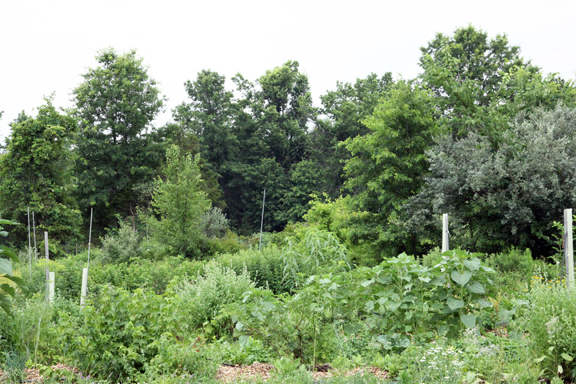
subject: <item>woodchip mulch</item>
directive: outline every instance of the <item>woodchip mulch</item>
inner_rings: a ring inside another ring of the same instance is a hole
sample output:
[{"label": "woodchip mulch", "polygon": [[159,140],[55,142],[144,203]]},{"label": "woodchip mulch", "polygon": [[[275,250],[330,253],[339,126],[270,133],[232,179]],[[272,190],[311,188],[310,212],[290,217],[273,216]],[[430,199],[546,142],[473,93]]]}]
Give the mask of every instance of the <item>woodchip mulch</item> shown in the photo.
[{"label": "woodchip mulch", "polygon": [[[260,379],[267,381],[270,377],[274,369],[273,365],[256,362],[251,365],[246,365],[242,366],[222,365],[219,370],[217,375],[217,379],[225,383],[230,383],[234,381],[242,383]],[[317,380],[321,378],[327,378],[339,375],[349,376],[358,375],[371,374],[379,378],[384,379],[388,377],[387,372],[379,368],[373,367],[360,367],[344,372],[340,372],[334,369],[328,364],[323,364],[316,367],[316,371],[312,373],[313,379]]]},{"label": "woodchip mulch", "polygon": [[[257,380],[267,381],[271,376],[274,370],[274,365],[256,362],[251,365],[221,365],[217,375],[217,380],[221,381],[224,383],[230,383],[234,381],[242,383]],[[344,372],[337,371],[328,364],[316,365],[316,371],[311,374],[315,380],[341,375],[348,376],[370,374],[382,379],[388,378],[387,372],[381,369],[374,367],[360,367]],[[38,369],[24,369],[24,383],[42,382],[43,380]],[[67,371],[72,372],[77,375],[81,375],[77,368],[68,366],[61,364],[50,366],[54,371]],[[0,369],[0,383],[7,382],[7,377],[4,376],[4,372]]]}]

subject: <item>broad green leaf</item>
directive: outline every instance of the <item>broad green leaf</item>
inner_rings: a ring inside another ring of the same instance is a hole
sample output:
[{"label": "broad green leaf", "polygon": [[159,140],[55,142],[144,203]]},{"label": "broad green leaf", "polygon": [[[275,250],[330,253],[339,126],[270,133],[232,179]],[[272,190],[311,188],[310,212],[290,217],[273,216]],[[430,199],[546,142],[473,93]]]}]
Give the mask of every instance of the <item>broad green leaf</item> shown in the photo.
[{"label": "broad green leaf", "polygon": [[451,277],[453,281],[462,286],[464,286],[469,281],[472,276],[472,274],[470,271],[466,271],[462,274],[458,273],[455,269],[451,274]]},{"label": "broad green leaf", "polygon": [[10,261],[10,260],[0,258],[0,274],[11,275],[12,275],[12,264]]},{"label": "broad green leaf", "polygon": [[493,304],[490,302],[486,300],[482,299],[477,299],[476,302],[483,307],[491,307]]},{"label": "broad green leaf", "polygon": [[362,329],[362,325],[360,324],[347,324],[342,328],[344,328],[344,332],[348,335],[352,335],[356,333]]},{"label": "broad green leaf", "polygon": [[7,293],[13,297],[15,296],[15,292],[16,293],[14,288],[7,284],[1,284],[0,286],[0,290],[2,290]]},{"label": "broad green leaf", "polygon": [[466,287],[468,290],[474,293],[482,294],[485,293],[484,286],[483,288],[482,284],[476,281],[471,284],[468,284]]},{"label": "broad green leaf", "polygon": [[448,325],[440,325],[438,328],[438,335],[441,336],[445,336],[448,332],[450,328]]},{"label": "broad green leaf", "polygon": [[467,328],[474,328],[476,325],[476,316],[471,314],[465,315],[467,314],[461,314],[460,317],[461,320]]},{"label": "broad green leaf", "polygon": [[568,361],[572,361],[573,359],[570,355],[566,353],[562,353],[561,355],[564,360]]},{"label": "broad green leaf", "polygon": [[477,258],[472,258],[474,259],[464,261],[464,265],[470,270],[472,271],[476,271],[480,269],[481,265],[481,263],[479,259]]},{"label": "broad green leaf", "polygon": [[447,304],[450,309],[453,310],[455,310],[464,307],[465,304],[464,301],[458,299],[452,298],[454,297],[449,297],[447,300]]},{"label": "broad green leaf", "polygon": [[365,307],[368,312],[371,312],[374,308],[374,301],[371,300],[366,303]]},{"label": "broad green leaf", "polygon": [[364,287],[366,287],[372,284],[373,284],[374,280],[366,280],[364,281],[360,284]]},{"label": "broad green leaf", "polygon": [[331,280],[327,278],[323,278],[325,279],[322,279],[318,282],[321,284],[326,284],[331,283]]},{"label": "broad green leaf", "polygon": [[249,340],[249,336],[245,335],[241,335],[239,338],[239,343],[241,348],[244,349],[247,345]]},{"label": "broad green leaf", "polygon": [[383,277],[379,277],[375,279],[378,282],[384,285],[385,285],[389,284],[392,280],[391,276],[385,276]]},{"label": "broad green leaf", "polygon": [[386,303],[386,307],[391,311],[395,311],[402,305],[402,301],[389,301]]},{"label": "broad green leaf", "polygon": [[20,261],[17,255],[13,251],[8,248],[4,246],[5,247],[0,248],[0,255],[8,257],[12,262],[17,263],[18,263],[19,265]]},{"label": "broad green leaf", "polygon": [[2,277],[12,281],[18,285],[21,289],[26,289],[27,287],[26,283],[22,278],[15,276],[6,276],[8,275]]},{"label": "broad green leaf", "polygon": [[511,319],[513,315],[516,311],[516,307],[511,310],[507,310],[503,308],[500,308],[500,309],[498,312],[500,319],[503,323],[507,323]]},{"label": "broad green leaf", "polygon": [[439,286],[443,285],[446,281],[446,278],[444,274],[441,275],[436,277],[431,281],[431,283],[432,285]]}]

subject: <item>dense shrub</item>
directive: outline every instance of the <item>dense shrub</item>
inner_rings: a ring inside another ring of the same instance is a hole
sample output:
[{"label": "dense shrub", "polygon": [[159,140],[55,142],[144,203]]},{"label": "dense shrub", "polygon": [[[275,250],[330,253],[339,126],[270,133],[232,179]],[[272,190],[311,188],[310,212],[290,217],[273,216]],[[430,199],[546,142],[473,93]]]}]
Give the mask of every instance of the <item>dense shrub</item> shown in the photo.
[{"label": "dense shrub", "polygon": [[[415,227],[420,228],[428,221],[440,222],[432,213],[451,212],[451,232],[455,241],[463,247],[484,252],[498,252],[511,246],[529,247],[541,254],[551,254],[552,249],[548,240],[552,233],[551,224],[560,219],[564,208],[576,206],[576,199],[573,192],[576,187],[576,180],[573,176],[576,171],[576,110],[559,105],[554,111],[537,110],[530,115],[520,114],[498,145],[494,145],[493,138],[472,133],[465,138],[443,137],[428,153],[430,161],[430,174],[426,181],[426,188],[413,202],[413,219]],[[414,210],[419,200],[426,201],[427,208],[418,213]]]},{"label": "dense shrub", "polygon": [[443,253],[439,263],[431,268],[424,267],[412,257],[403,254],[395,258],[387,258],[379,266],[372,268],[358,268],[350,272],[326,273],[308,277],[302,289],[298,290],[294,296],[275,296],[269,291],[263,290],[246,293],[242,304],[236,303],[227,306],[225,311],[236,322],[237,336],[250,336],[263,341],[266,346],[272,350],[290,354],[307,361],[318,356],[316,349],[326,352],[333,348],[330,341],[336,330],[349,335],[365,332],[370,332],[374,345],[383,350],[402,350],[416,340],[430,340],[436,335],[455,335],[463,328],[474,328],[483,309],[492,305],[486,299],[490,285],[491,269],[482,265],[477,255],[456,250]]},{"label": "dense shrub", "polygon": [[[182,315],[181,327],[191,334],[197,328],[201,327],[218,316],[222,307],[227,304],[241,301],[244,293],[256,289],[246,269],[238,274],[230,268],[221,266],[213,261],[204,267],[202,275],[199,274],[194,281],[185,280],[173,286],[170,292],[178,295],[181,299],[180,311]],[[219,328],[230,324],[228,319],[221,319],[220,323],[211,325]]]},{"label": "dense shrub", "polygon": [[282,252],[280,248],[274,246],[264,247],[261,251],[254,249],[241,250],[234,254],[221,254],[215,257],[215,260],[223,266],[229,267],[239,274],[245,269],[255,283],[257,287],[268,288],[277,293],[287,292],[292,287],[288,281],[283,282],[283,275]]},{"label": "dense shrub", "polygon": [[212,206],[203,216],[200,224],[203,229],[204,235],[208,238],[220,238],[224,236],[228,230],[229,226],[229,221],[223,213],[221,208]]},{"label": "dense shrub", "polygon": [[141,238],[137,231],[133,228],[131,224],[123,220],[119,220],[119,227],[117,230],[106,235],[102,242],[102,254],[99,260],[103,263],[127,263],[136,258],[142,255],[141,243]]},{"label": "dense shrub", "polygon": [[170,282],[175,278],[193,278],[197,276],[198,272],[202,270],[203,262],[192,260],[187,260],[181,257],[167,257],[160,261],[156,261],[145,259],[138,259],[129,264],[125,263],[102,265],[93,264],[90,268],[90,287],[106,284],[122,288],[129,291],[134,291],[138,289],[150,290],[158,294],[164,293]]},{"label": "dense shrub", "polygon": [[79,367],[83,373],[102,378],[110,378],[115,382],[129,381],[150,368],[150,363],[155,359],[162,362],[164,370],[170,370],[175,374],[184,372],[193,373],[197,369],[203,369],[201,362],[206,363],[200,345],[195,345],[193,340],[182,339],[183,332],[181,328],[182,320],[181,311],[177,310],[181,300],[175,295],[158,295],[140,290],[131,293],[119,288],[103,287],[101,293],[93,298],[78,316],[73,316],[63,312],[53,332],[54,342],[61,347],[62,357],[65,361]]},{"label": "dense shrub", "polygon": [[507,286],[512,289],[523,289],[524,285],[529,282],[533,275],[536,263],[533,260],[531,251],[527,249],[523,251],[514,247],[506,251],[491,255],[487,259],[487,263],[498,272],[494,279],[496,286]]}]

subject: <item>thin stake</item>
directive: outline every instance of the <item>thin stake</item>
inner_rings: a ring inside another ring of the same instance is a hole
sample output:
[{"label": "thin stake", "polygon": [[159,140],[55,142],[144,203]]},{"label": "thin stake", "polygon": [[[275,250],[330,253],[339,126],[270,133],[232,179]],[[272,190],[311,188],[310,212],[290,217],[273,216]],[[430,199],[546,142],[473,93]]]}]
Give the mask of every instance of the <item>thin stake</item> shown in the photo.
[{"label": "thin stake", "polygon": [[[45,242],[45,257],[47,262],[49,261],[49,253],[48,236],[48,232],[44,232]],[[48,281],[50,279],[48,263],[47,263],[46,274],[46,280]]]},{"label": "thin stake", "polygon": [[262,238],[263,226],[264,214],[265,204],[265,200],[266,190],[264,190],[263,199],[262,209],[261,222],[260,240],[259,245],[259,251],[261,250]]},{"label": "thin stake", "polygon": [[32,269],[31,265],[32,263],[31,244],[31,239],[30,220],[30,213],[29,206],[27,211],[28,223],[28,230],[29,246],[28,250],[29,256],[29,262],[30,274],[30,278],[32,278]]},{"label": "thin stake", "polygon": [[93,212],[93,208],[91,208],[91,214],[90,223],[89,236],[88,253],[88,257],[87,268],[89,268],[90,256],[91,234],[92,224]]},{"label": "thin stake", "polygon": [[35,261],[37,261],[38,260],[37,253],[36,233],[35,230],[35,223],[34,210],[32,213],[33,235],[34,239],[34,251]]}]

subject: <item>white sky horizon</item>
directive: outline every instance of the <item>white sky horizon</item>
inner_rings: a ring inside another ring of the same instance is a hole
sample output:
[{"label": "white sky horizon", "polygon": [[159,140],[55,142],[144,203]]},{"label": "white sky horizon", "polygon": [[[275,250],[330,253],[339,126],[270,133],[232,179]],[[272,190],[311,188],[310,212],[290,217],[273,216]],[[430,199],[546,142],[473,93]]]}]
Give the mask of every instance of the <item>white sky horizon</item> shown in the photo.
[{"label": "white sky horizon", "polygon": [[315,104],[319,106],[319,96],[336,88],[336,81],[352,82],[373,72],[380,76],[387,72],[407,79],[415,77],[420,71],[418,64],[420,49],[439,32],[450,34],[457,28],[471,24],[488,32],[489,37],[506,33],[511,44],[520,46],[524,57],[547,73],[557,73],[566,80],[576,79],[576,2],[563,0],[517,2],[488,0],[481,3],[450,0],[393,2],[389,1],[266,1],[262,0],[238,1],[187,2],[168,0],[161,2],[126,0],[81,2],[69,0],[42,1],[38,0],[24,1],[0,0],[0,29],[4,55],[0,61],[0,111],[4,111],[0,124],[0,141],[10,133],[9,125],[23,109],[28,114],[34,114],[33,109],[43,104],[43,97],[55,92],[54,106],[72,107],[70,92],[80,83],[87,68],[98,66],[94,58],[99,50],[112,46],[122,53],[135,48],[168,100],[165,112],[155,120],[157,127],[171,119],[171,109],[187,99],[183,84],[204,69],[210,69],[227,77],[227,87],[232,88],[231,77],[239,73],[252,82],[269,70],[290,60],[298,61],[302,72],[308,75]]}]

